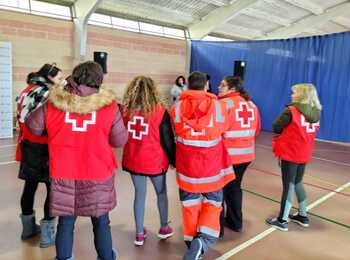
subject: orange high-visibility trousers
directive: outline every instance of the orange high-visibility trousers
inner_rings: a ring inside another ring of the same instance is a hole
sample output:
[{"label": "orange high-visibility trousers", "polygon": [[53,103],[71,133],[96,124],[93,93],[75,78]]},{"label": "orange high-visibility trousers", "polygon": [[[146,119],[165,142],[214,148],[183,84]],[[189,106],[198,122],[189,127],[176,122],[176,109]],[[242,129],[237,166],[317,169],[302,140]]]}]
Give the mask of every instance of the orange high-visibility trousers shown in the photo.
[{"label": "orange high-visibility trousers", "polygon": [[192,193],[180,190],[180,199],[182,204],[183,222],[184,241],[190,241],[200,233],[213,237],[218,238],[220,231],[220,215],[222,208],[223,193],[222,190],[206,193]]}]

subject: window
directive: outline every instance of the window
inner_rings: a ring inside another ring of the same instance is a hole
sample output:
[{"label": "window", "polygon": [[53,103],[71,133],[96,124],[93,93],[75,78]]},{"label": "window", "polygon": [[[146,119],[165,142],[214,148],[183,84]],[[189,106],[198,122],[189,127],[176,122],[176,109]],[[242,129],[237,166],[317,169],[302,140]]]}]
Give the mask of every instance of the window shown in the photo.
[{"label": "window", "polygon": [[22,12],[25,12],[30,13],[29,0],[0,0],[0,9],[14,10]]},{"label": "window", "polygon": [[181,38],[181,39],[185,38],[185,34],[184,30],[172,28],[166,27],[164,27],[164,34],[167,36],[177,38]]},{"label": "window", "polygon": [[70,7],[59,5],[48,3],[37,1],[32,0],[30,1],[31,13],[34,14],[46,16],[58,18],[71,20],[71,12]]},{"label": "window", "polygon": [[139,32],[140,28],[139,29],[139,24],[137,21],[133,21],[131,20],[114,17],[112,17],[112,22],[113,28],[115,28],[119,29],[132,31]]},{"label": "window", "polygon": [[140,22],[140,31],[149,34],[162,35],[164,34],[162,26],[155,25],[147,23]]},{"label": "window", "polygon": [[102,26],[107,27],[112,27],[111,18],[110,16],[94,13],[90,16],[90,18],[88,22],[90,24]]},{"label": "window", "polygon": [[66,6],[47,3],[33,0],[0,0],[0,9],[4,9],[11,10],[45,16],[63,19],[71,20],[71,12],[70,7]]}]

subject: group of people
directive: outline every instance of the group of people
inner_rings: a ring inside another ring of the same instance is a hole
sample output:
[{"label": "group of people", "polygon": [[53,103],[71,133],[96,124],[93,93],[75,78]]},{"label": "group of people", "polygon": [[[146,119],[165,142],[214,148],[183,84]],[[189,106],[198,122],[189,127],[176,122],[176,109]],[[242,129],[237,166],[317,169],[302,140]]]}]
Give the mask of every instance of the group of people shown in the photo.
[{"label": "group of people", "polygon": [[[25,181],[21,202],[22,240],[41,234],[40,247],[47,247],[56,244],[56,260],[73,260],[72,247],[75,221],[78,216],[89,216],[92,222],[97,259],[110,260],[117,258],[117,251],[113,249],[109,213],[116,205],[116,193],[114,181],[117,164],[113,148],[123,146],[122,169],[130,174],[134,188],[135,246],[143,246],[147,236],[144,220],[147,180],[150,179],[156,192],[160,221],[158,239],[167,239],[175,233],[169,224],[166,174],[170,165],[175,168],[183,219],[183,235],[187,247],[183,260],[199,260],[224,234],[224,226],[238,233],[242,231],[242,195],[241,184],[245,171],[255,157],[255,139],[260,131],[260,117],[258,108],[252,101],[240,78],[227,75],[220,83],[218,97],[208,92],[208,76],[200,72],[192,72],[186,81],[184,77],[179,77],[177,81],[181,90],[170,110],[165,104],[153,79],[145,76],[137,76],[127,86],[121,104],[116,103],[116,96],[112,90],[102,87],[103,71],[97,63],[89,61],[76,66],[69,77],[65,80],[60,69],[54,64],[45,64],[39,71],[28,75],[27,86],[17,99],[20,132],[18,140],[17,159],[20,163],[19,177]],[[272,126],[278,135],[273,141],[273,151],[281,161],[283,191],[280,214],[277,218],[268,219],[267,223],[284,231],[288,230],[288,217],[306,227],[309,223],[306,211],[306,196],[302,182],[305,165],[310,159],[313,141],[318,130],[321,107],[314,86],[307,83],[293,86],[292,101]],[[33,206],[35,193],[39,182],[44,182],[48,190],[44,208],[44,217],[37,226]],[[300,206],[298,215],[289,216],[294,190]],[[56,232],[55,217],[59,218]]]}]

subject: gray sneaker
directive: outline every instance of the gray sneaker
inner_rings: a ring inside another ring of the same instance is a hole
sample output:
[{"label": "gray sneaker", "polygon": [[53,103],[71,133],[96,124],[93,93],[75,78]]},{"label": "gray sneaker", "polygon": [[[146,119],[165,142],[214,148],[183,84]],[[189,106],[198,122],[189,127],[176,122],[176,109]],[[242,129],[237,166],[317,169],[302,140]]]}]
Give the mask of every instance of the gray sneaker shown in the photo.
[{"label": "gray sneaker", "polygon": [[192,240],[190,248],[187,250],[183,258],[183,260],[198,260],[202,259],[203,251],[203,246],[202,242],[200,238],[194,238],[196,239]]},{"label": "gray sneaker", "polygon": [[282,231],[288,231],[288,223],[287,221],[281,222],[277,219],[279,218],[268,218],[270,219],[266,219],[266,223],[272,226],[273,227],[278,229]]},{"label": "gray sneaker", "polygon": [[296,215],[291,215],[290,214],[289,219],[292,221],[302,226],[303,227],[309,227],[309,221],[308,217],[299,215],[299,214]]}]

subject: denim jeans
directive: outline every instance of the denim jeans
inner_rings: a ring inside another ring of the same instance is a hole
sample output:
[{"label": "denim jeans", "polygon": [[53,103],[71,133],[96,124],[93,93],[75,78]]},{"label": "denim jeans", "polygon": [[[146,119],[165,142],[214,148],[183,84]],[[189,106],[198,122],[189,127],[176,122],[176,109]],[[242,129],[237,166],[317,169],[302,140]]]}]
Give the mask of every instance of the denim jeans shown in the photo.
[{"label": "denim jeans", "polygon": [[[94,241],[95,247],[99,260],[112,260],[116,259],[116,255],[112,248],[112,239],[111,234],[109,217],[108,213],[99,217],[91,217],[92,225],[93,223]],[[73,216],[60,216],[58,222],[56,238],[56,260],[63,260],[72,259],[72,253],[74,232],[74,228],[75,222],[77,217]]]}]

